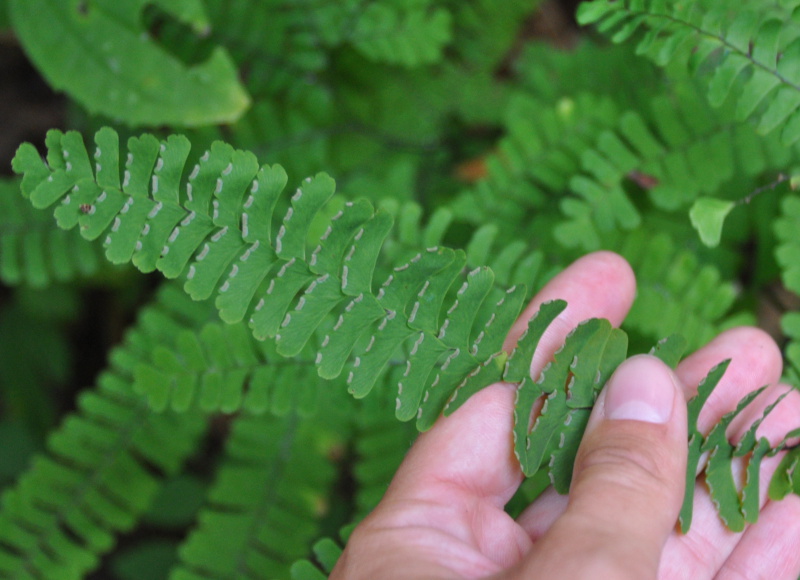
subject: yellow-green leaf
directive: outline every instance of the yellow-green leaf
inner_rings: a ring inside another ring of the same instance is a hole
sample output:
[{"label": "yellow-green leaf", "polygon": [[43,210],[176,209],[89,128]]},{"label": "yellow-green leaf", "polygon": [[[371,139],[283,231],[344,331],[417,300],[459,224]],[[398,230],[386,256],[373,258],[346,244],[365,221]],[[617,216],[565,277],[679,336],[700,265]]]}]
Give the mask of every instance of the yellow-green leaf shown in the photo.
[{"label": "yellow-green leaf", "polygon": [[714,247],[718,245],[720,241],[723,224],[726,217],[733,208],[735,204],[731,201],[723,200],[712,198],[701,198],[696,200],[689,213],[690,219],[692,224],[698,232],[703,243],[710,247]]}]

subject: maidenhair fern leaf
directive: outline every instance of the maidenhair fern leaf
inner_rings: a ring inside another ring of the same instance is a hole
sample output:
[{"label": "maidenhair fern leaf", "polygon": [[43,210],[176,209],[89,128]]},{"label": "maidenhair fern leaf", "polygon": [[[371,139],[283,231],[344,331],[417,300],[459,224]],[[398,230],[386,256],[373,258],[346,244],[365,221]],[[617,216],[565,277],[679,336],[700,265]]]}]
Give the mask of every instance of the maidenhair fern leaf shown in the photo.
[{"label": "maidenhair fern leaf", "polygon": [[[563,493],[568,489],[571,478],[571,460],[563,461],[560,455],[564,453],[574,456],[595,399],[611,374],[602,372],[615,368],[625,358],[628,337],[613,330],[607,320],[593,319],[582,324],[569,334],[563,347],[556,353],[553,361],[547,365],[536,380],[526,376],[520,384],[515,411],[515,449],[525,474],[531,476],[541,469],[558,464],[558,469],[549,473],[557,490]],[[541,409],[530,424],[534,404],[538,399],[542,404]],[[601,367],[601,359],[605,353],[608,360]]]},{"label": "maidenhair fern leaf", "polygon": [[[654,205],[668,211],[687,208],[702,195],[718,195],[718,188],[736,175],[756,176],[768,167],[782,168],[797,153],[780,145],[776,136],[759,136],[750,123],[735,120],[729,106],[713,110],[692,83],[676,83],[673,88],[674,95],[659,95],[636,111],[629,111],[621,115],[616,125],[599,134],[595,144],[583,152],[579,173],[570,179],[570,188],[577,196],[562,200],[562,211],[570,218],[556,228],[557,239],[564,245],[581,247],[586,250],[596,249],[603,234],[617,229],[632,230],[639,222],[640,217],[629,193],[633,184],[644,189]],[[723,200],[714,199],[700,202],[690,213],[694,227],[702,227],[703,241],[711,245],[721,229],[720,209],[730,209]]]},{"label": "maidenhair fern leaf", "polygon": [[358,16],[349,39],[358,50],[370,59],[410,67],[440,61],[442,51],[451,40],[451,14],[446,8],[429,6],[430,2],[415,2],[404,5],[394,2],[379,1],[370,4]]},{"label": "maidenhair fern leaf", "polygon": [[251,414],[260,414],[268,411],[277,415],[283,415],[290,411],[307,417],[315,411],[320,390],[319,380],[310,359],[286,361],[276,353],[274,343],[257,341],[243,323],[229,324],[212,323],[205,326],[199,331],[185,330],[155,345],[151,356],[141,361],[135,368],[134,391],[147,397],[149,405],[158,413],[168,408],[181,412],[191,408],[207,412],[217,411],[231,413],[241,409]]},{"label": "maidenhair fern leaf", "polygon": [[[186,297],[164,291],[156,305],[144,311],[139,323],[126,338],[126,344],[112,353],[113,368],[100,376],[96,389],[84,392],[79,399],[78,408],[48,440],[48,453],[36,458],[17,484],[4,492],[0,514],[0,575],[11,577],[31,577],[81,579],[98,564],[99,557],[113,547],[116,535],[129,530],[148,507],[164,476],[174,474],[196,445],[205,423],[196,415],[153,415],[131,388],[133,366],[157,335],[171,326],[190,323],[191,318],[178,321],[185,309],[177,304]],[[150,325],[153,315],[172,324]]]},{"label": "maidenhair fern leaf", "polygon": [[[625,322],[627,328],[643,333],[653,340],[679,332],[688,342],[688,349],[695,349],[709,341],[730,318],[729,311],[736,297],[736,289],[732,283],[724,279],[722,273],[713,265],[701,263],[693,252],[681,248],[679,243],[666,233],[652,235],[645,231],[637,231],[629,234],[617,250],[631,263],[637,273],[637,297]],[[651,312],[662,312],[662,316],[652,317]],[[739,321],[746,324],[751,322]]]},{"label": "maidenhair fern leaf", "polygon": [[306,555],[309,544],[317,534],[320,515],[325,510],[329,488],[335,481],[333,468],[328,459],[331,449],[341,435],[341,426],[336,427],[335,413],[303,420],[292,413],[281,419],[268,415],[255,416],[244,414],[236,419],[227,443],[226,456],[208,496],[208,504],[198,515],[198,526],[179,549],[181,563],[170,575],[171,580],[223,579],[230,578],[265,579],[288,576],[291,564],[297,559]]},{"label": "maidenhair fern leaf", "polygon": [[[277,229],[272,227],[285,174],[279,167],[259,167],[253,156],[216,141],[182,181],[188,150],[187,140],[175,136],[161,142],[146,134],[129,140],[127,157],[119,154],[116,134],[108,128],[97,133],[94,168],[78,134],[50,132],[46,165],[24,144],[13,165],[23,175],[23,191],[38,208],[61,202],[54,210],[64,228],[77,226],[86,238],[104,237],[107,257],[117,263],[132,261],[143,270],[158,269],[169,277],[184,276],[184,289],[198,301],[214,296],[223,319],[231,324],[246,318],[256,338],[275,337],[279,353],[288,357],[300,352],[320,327],[324,329],[315,359],[321,376],[332,378],[344,372],[350,390],[357,398],[367,394],[394,358],[402,353],[409,359],[406,375],[398,383],[398,416],[404,419],[419,418],[419,427],[430,426],[462,379],[466,368],[474,368],[496,356],[528,293],[524,286],[513,287],[508,293],[494,287],[491,271],[478,269],[467,277],[460,292],[454,292],[466,261],[465,254],[434,246],[396,267],[374,293],[380,252],[394,222],[390,213],[374,209],[365,201],[344,204],[340,212],[328,218],[325,209],[334,191],[333,181],[323,174],[305,180],[293,194]],[[153,401],[157,407],[189,405],[194,396],[193,377],[181,372],[179,358],[167,347],[151,365],[140,368],[140,380],[160,392]],[[121,187],[117,187],[106,162],[126,157]],[[169,375],[174,378],[172,396],[154,386]],[[237,406],[240,402],[230,399],[224,407]],[[213,382],[209,392],[223,387]],[[219,381],[217,374],[203,380]]]},{"label": "maidenhair fern leaf", "polygon": [[800,241],[797,237],[798,226],[800,226],[800,196],[795,194],[786,196],[782,201],[781,212],[781,217],[775,221],[774,228],[780,243],[776,250],[776,257],[781,266],[782,278],[787,288],[800,294],[800,264],[796,258],[800,253]]},{"label": "maidenhair fern leaf", "polygon": [[[793,194],[785,196],[781,205],[781,215],[774,223],[774,229],[778,242],[775,252],[776,258],[781,267],[781,277],[786,288],[796,293],[800,293],[800,266],[798,266],[798,256],[800,256],[800,242],[798,242],[797,232],[800,225],[800,196]],[[794,377],[800,377],[800,315],[796,310],[785,314],[781,322],[782,328],[791,341],[786,348],[786,357],[792,368],[786,372],[794,373]]]},{"label": "maidenhair fern leaf", "polygon": [[637,51],[647,55],[662,66],[677,60],[693,71],[711,71],[707,78],[709,101],[717,107],[732,96],[736,101],[736,116],[741,121],[755,116],[760,118],[759,131],[765,134],[781,126],[781,140],[788,146],[800,139],[800,122],[798,88],[800,84],[796,64],[800,54],[800,42],[794,29],[793,11],[797,6],[797,2],[784,2],[765,10],[727,10],[725,6],[697,3],[689,5],[664,3],[657,0],[630,0],[623,2],[608,0],[597,0],[581,4],[577,19],[583,24],[596,24],[601,32],[610,36],[614,42],[625,42],[638,30],[644,30],[638,37]]},{"label": "maidenhair fern leaf", "polygon": [[548,42],[530,42],[523,47],[520,55],[513,65],[522,86],[538,98],[555,105],[559,100],[566,105],[577,95],[590,94],[597,98],[611,98],[620,112],[637,108],[652,96],[652,89],[659,84],[660,70],[646,59],[638,58],[629,45],[611,45],[581,34],[576,39],[576,43],[569,51],[553,50]]},{"label": "maidenhair fern leaf", "polygon": [[[355,418],[354,432],[355,438],[355,458],[353,468],[353,476],[359,485],[355,498],[356,507],[354,521],[360,521],[372,511],[385,494],[387,486],[406,454],[417,433],[413,424],[391,420],[395,409],[395,403],[392,390],[382,389],[374,396],[359,401]],[[401,379],[396,375],[402,374],[403,370],[402,366],[397,366],[385,379],[388,388]]]},{"label": "maidenhair fern leaf", "polygon": [[[480,160],[486,175],[461,194],[453,206],[460,218],[485,227],[489,224],[520,223],[535,219],[549,200],[558,200],[564,218],[552,230],[560,244],[589,251],[602,247],[604,238],[615,238],[619,229],[634,229],[641,219],[635,193],[642,189],[656,207],[670,211],[687,209],[701,195],[718,196],[719,187],[737,176],[756,176],[768,168],[783,170],[797,154],[796,149],[782,146],[778,135],[759,136],[750,122],[738,121],[730,104],[714,110],[695,84],[682,79],[670,79],[670,94],[641,94],[634,110],[620,111],[613,101],[586,95],[565,97],[548,107],[528,96],[515,95],[508,108],[507,135],[499,144],[498,149]],[[564,197],[565,189],[573,194]]]},{"label": "maidenhair fern leaf", "polygon": [[471,187],[462,192],[452,207],[459,218],[478,224],[485,224],[487,217],[498,218],[515,224],[529,214],[519,210],[539,207],[551,192],[553,196],[567,188],[570,176],[579,168],[582,150],[603,130],[613,125],[619,114],[611,101],[582,94],[574,98],[565,99],[554,106],[547,106],[528,95],[516,94],[511,98],[505,113],[505,126],[509,134],[498,143],[498,151],[481,160],[486,176],[480,179]]},{"label": "maidenhair fern leaf", "polygon": [[328,538],[319,541],[312,547],[318,566],[307,560],[301,560],[293,564],[291,568],[291,580],[327,580],[328,576],[332,571],[343,551],[342,547],[336,542]]},{"label": "maidenhair fern leaf", "polygon": [[[206,62],[189,67],[158,45],[141,25],[141,12],[147,2],[140,0],[80,2],[53,2],[49,0],[12,0],[10,6],[14,29],[28,54],[53,87],[65,91],[91,111],[119,119],[131,125],[141,124],[190,126],[229,122],[238,118],[249,105],[249,97],[239,82],[237,72],[229,56],[219,47]],[[206,30],[209,24],[200,1],[183,0],[179,2],[157,2],[166,10],[200,30]]]}]

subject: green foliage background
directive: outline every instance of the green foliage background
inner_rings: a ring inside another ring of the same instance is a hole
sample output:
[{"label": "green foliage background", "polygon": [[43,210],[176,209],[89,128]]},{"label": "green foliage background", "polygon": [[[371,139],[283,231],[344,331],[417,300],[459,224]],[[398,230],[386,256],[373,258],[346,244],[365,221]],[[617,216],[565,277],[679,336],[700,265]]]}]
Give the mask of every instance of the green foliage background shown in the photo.
[{"label": "green foliage background", "polygon": [[[50,133],[47,142],[21,148],[14,166],[25,178],[0,181],[0,373],[2,400],[0,428],[0,578],[325,578],[350,527],[374,506],[417,431],[430,423],[453,393],[456,407],[474,389],[501,376],[495,353],[518,309],[545,281],[581,254],[602,248],[619,252],[632,263],[640,288],[625,328],[632,351],[643,351],[663,337],[680,331],[693,349],[732,325],[760,323],[770,328],[786,353],[786,379],[798,386],[800,363],[800,200],[795,190],[800,144],[800,2],[603,0],[582,3],[576,17],[586,28],[566,28],[559,47],[531,31],[547,6],[533,0],[335,0],[0,0],[0,27],[8,27],[49,85],[70,98],[69,133]],[[172,244],[185,214],[159,214],[173,195],[175,211],[198,212],[184,185],[206,179],[208,225],[244,230],[238,244],[269,241],[280,264],[246,296],[238,290],[226,296],[230,260],[202,248],[223,238],[209,230],[190,247],[184,264],[169,264],[162,249],[139,246],[151,226]],[[352,259],[351,280],[372,303],[385,297],[377,284],[410,268],[405,288],[384,298],[399,303],[395,342],[377,340],[383,363],[360,334],[353,334],[338,368],[320,360],[352,294],[340,265]],[[244,183],[256,179],[275,199],[251,239],[221,194],[229,178]],[[446,343],[442,326],[462,280],[469,282],[474,317],[462,323],[464,343]],[[299,315],[311,290],[306,264],[315,275],[339,276],[332,303],[312,321]],[[338,211],[362,215],[335,254],[329,241],[317,267],[309,256]],[[262,293],[287,298],[276,314],[257,317],[256,299]],[[452,390],[429,398],[433,376],[445,375],[452,358]],[[508,509],[534,498],[542,483],[534,476]],[[117,214],[94,213],[108,192],[119,192]],[[485,304],[472,295],[487,276]],[[285,184],[303,194],[291,198],[278,196]],[[152,204],[130,212],[127,199]],[[94,384],[72,395],[76,380]],[[513,305],[491,310],[502,295]],[[217,259],[219,274],[204,275]],[[94,307],[113,319],[92,317]]]}]

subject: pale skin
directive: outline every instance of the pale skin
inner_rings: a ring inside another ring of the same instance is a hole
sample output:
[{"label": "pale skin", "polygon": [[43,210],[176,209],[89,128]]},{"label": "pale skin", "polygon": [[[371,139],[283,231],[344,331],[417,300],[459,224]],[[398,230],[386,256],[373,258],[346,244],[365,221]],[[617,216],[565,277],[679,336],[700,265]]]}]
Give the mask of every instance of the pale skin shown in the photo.
[{"label": "pale skin", "polygon": [[[763,484],[760,520],[740,534],[728,531],[718,517],[702,480],[697,481],[691,532],[682,535],[675,526],[684,491],[687,440],[685,403],[710,368],[724,359],[733,358],[730,367],[701,414],[699,428],[705,432],[746,393],[766,384],[772,385],[728,432],[734,440],[768,405],[789,388],[778,384],[782,369],[781,352],[769,336],[756,328],[736,328],[723,333],[681,363],[674,373],[654,357],[635,356],[620,367],[599,396],[577,458],[570,495],[561,497],[549,489],[514,521],[503,509],[523,479],[512,449],[514,385],[498,383],[479,392],[454,414],[441,418],[431,430],[421,435],[404,460],[381,503],[355,530],[330,580],[581,579],[585,578],[650,579],[796,580],[800,571],[800,498],[792,495],[780,502],[769,501]],[[629,265],[617,255],[602,251],[582,258],[558,275],[539,293],[511,330],[505,346],[511,348],[542,301],[560,297],[570,304],[545,335],[531,366],[535,377],[563,341],[567,332],[585,318],[605,317],[617,326],[623,321],[635,296],[635,280]],[[786,432],[800,425],[800,392],[791,392],[759,430],[776,444]],[[763,462],[760,481],[768,482],[781,457],[773,457]]]}]

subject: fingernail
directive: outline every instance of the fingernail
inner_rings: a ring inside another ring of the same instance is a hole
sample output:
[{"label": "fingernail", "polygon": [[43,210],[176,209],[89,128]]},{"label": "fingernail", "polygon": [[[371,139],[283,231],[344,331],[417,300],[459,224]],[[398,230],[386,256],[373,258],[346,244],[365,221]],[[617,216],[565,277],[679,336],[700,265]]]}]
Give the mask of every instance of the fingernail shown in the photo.
[{"label": "fingernail", "polygon": [[667,366],[657,359],[647,355],[633,357],[620,365],[607,383],[604,410],[606,418],[617,420],[621,419],[642,421],[652,423],[665,423],[671,416],[676,389],[673,377]]}]

